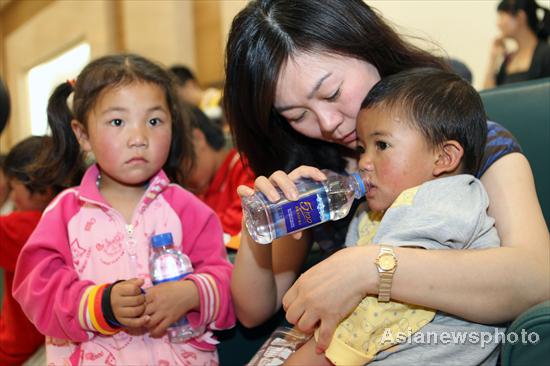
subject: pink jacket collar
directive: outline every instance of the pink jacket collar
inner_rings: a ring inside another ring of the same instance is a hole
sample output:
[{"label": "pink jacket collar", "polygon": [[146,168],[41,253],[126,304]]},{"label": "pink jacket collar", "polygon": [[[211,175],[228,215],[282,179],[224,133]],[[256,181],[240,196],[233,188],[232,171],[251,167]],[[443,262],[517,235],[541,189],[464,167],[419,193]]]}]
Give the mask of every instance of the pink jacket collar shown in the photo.
[{"label": "pink jacket collar", "polygon": [[[82,179],[79,189],[79,194],[81,199],[89,201],[93,201],[110,207],[101,194],[97,186],[97,180],[100,172],[97,164],[92,164],[86,171]],[[146,206],[160,194],[168,186],[170,182],[163,170],[160,170],[149,182],[145,193],[142,200],[142,204]]]}]

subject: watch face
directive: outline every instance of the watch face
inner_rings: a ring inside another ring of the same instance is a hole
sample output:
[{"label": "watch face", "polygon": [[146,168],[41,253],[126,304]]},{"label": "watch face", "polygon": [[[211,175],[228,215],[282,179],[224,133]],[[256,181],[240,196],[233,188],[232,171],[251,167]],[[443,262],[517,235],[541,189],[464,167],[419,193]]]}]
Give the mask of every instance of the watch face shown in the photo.
[{"label": "watch face", "polygon": [[392,270],[395,266],[395,259],[392,255],[388,254],[383,254],[385,255],[380,256],[378,262],[381,269],[385,271]]}]

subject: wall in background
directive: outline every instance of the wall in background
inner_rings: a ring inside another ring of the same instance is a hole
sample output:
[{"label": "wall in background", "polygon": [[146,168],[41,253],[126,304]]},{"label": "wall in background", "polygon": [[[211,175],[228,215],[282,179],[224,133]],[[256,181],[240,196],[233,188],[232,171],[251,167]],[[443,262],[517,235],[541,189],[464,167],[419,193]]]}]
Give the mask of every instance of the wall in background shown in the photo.
[{"label": "wall in background", "polygon": [[10,92],[12,103],[12,111],[9,123],[0,140],[0,152],[5,152],[16,143],[31,134],[28,97],[26,82],[27,74],[30,69],[57,56],[81,42],[88,42],[91,46],[91,59],[113,52],[136,52],[168,66],[175,63],[184,63],[194,68],[196,63],[193,14],[194,2],[186,1],[95,1],[49,0],[42,2],[42,7],[30,7],[26,4],[37,4],[41,2],[13,2],[3,7],[0,16],[1,20],[10,19],[0,27],[1,71]]},{"label": "wall in background", "polygon": [[92,58],[114,51],[114,39],[112,2],[75,2],[57,1],[51,3],[41,11],[5,37],[5,62],[6,78],[12,101],[12,112],[9,124],[5,132],[8,136],[10,145],[14,144],[31,133],[26,77],[29,70],[33,67],[54,57],[81,42],[86,41],[91,45],[92,53]]},{"label": "wall in background", "polygon": [[437,45],[441,46],[440,52],[464,62],[471,70],[474,78],[473,84],[479,90],[482,86],[488,60],[489,52],[493,39],[498,35],[498,30],[496,25],[498,0],[463,0],[459,1],[447,0],[395,0],[389,1],[375,0],[366,2],[378,10],[386,20],[390,21],[394,27],[401,34],[416,36],[435,43],[431,44],[411,38],[412,42],[425,48],[432,48]]},{"label": "wall in background", "polygon": [[167,66],[177,63],[182,63],[195,68],[195,51],[193,5],[193,1],[145,1],[123,0],[121,10],[124,27],[121,31],[123,42],[121,49],[130,52],[137,53],[162,63]]}]

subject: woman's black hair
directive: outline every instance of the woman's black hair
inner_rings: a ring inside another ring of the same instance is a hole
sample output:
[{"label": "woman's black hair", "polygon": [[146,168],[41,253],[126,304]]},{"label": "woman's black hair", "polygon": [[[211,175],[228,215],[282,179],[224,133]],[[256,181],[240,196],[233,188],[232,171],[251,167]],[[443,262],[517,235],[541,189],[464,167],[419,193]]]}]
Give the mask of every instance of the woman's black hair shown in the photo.
[{"label": "woman's black hair", "polygon": [[[187,174],[193,159],[186,159],[189,163],[182,162],[184,156],[193,156],[188,124],[184,123],[181,111],[179,107],[173,76],[162,67],[143,57],[133,54],[118,54],[105,56],[97,59],[88,64],[79,75],[75,83],[67,82],[60,84],[54,91],[49,100],[48,109],[48,123],[52,132],[54,149],[53,156],[47,159],[39,160],[35,166],[41,173],[37,176],[43,181],[53,182],[65,186],[77,185],[81,178],[84,164],[83,157],[80,147],[71,127],[72,119],[80,121],[86,129],[89,112],[94,106],[101,92],[106,89],[130,84],[134,82],[145,82],[157,85],[165,92],[167,104],[172,118],[172,139],[167,160],[163,168],[170,179],[175,180],[179,173]],[[67,98],[74,91],[72,112],[67,103]]]},{"label": "woman's black hair", "polygon": [[12,147],[6,157],[3,166],[6,176],[11,179],[15,179],[22,183],[31,193],[37,192],[42,193],[46,192],[50,186],[54,193],[58,193],[64,188],[59,185],[36,179],[34,166],[37,158],[46,159],[51,154],[53,142],[51,136],[31,136],[21,141]]},{"label": "woman's black hair", "polygon": [[440,146],[444,141],[451,140],[457,141],[465,151],[461,161],[463,173],[476,175],[484,152],[487,136],[487,119],[482,101],[479,95],[470,83],[455,73],[432,68],[415,68],[389,76],[379,81],[371,90],[363,102],[361,108],[378,108],[399,118],[404,123],[408,123],[421,133],[430,146],[435,147]]},{"label": "woman's black hair", "polygon": [[[537,37],[542,40],[547,41],[550,34],[550,13],[549,9],[539,6],[535,0],[502,0],[497,7],[497,11],[500,11],[515,15],[521,10],[526,14],[528,25],[529,27]],[[543,14],[540,20],[537,11],[541,11]]]},{"label": "woman's black hair", "polygon": [[226,79],[224,95],[224,108],[238,149],[248,160],[253,171],[258,175],[268,175],[278,169],[288,171],[297,166],[304,164],[341,171],[345,168],[344,153],[350,153],[348,149],[331,143],[306,137],[292,129],[285,119],[273,109],[277,81],[281,70],[288,58],[301,52],[325,52],[366,61],[375,66],[382,77],[410,68],[423,66],[448,69],[444,61],[407,43],[366,4],[361,0],[257,0],[248,4],[233,20],[226,49]]}]

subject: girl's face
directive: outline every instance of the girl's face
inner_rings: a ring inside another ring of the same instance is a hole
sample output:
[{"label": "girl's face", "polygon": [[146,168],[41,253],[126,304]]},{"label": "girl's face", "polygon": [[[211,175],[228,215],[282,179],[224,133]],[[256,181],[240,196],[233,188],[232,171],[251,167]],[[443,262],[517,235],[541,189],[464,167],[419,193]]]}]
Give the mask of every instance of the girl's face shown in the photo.
[{"label": "girl's face", "polygon": [[372,87],[381,79],[377,69],[372,65],[364,61],[349,57],[329,55],[324,53],[300,53],[287,60],[286,64],[281,70],[276,88],[275,103],[274,107],[290,124],[298,132],[309,137],[336,143],[352,148],[356,147],[356,118],[363,100]]},{"label": "girl's face", "polygon": [[167,160],[171,142],[172,119],[164,90],[156,84],[143,82],[134,82],[130,84],[107,89],[101,93],[93,107],[88,114],[87,130],[78,122],[74,120],[72,125],[81,146],[84,151],[93,153],[102,172],[102,186],[112,183],[125,186],[141,186],[160,170]]},{"label": "girl's face", "polygon": [[372,186],[366,196],[369,207],[375,211],[382,211],[388,209],[402,191],[419,185],[434,178],[434,165],[438,155],[435,149],[429,146],[422,134],[407,122],[395,116],[390,112],[375,107],[361,110],[358,116],[357,128],[358,138],[358,149],[361,153],[358,165],[360,169],[365,170],[371,181]]}]

